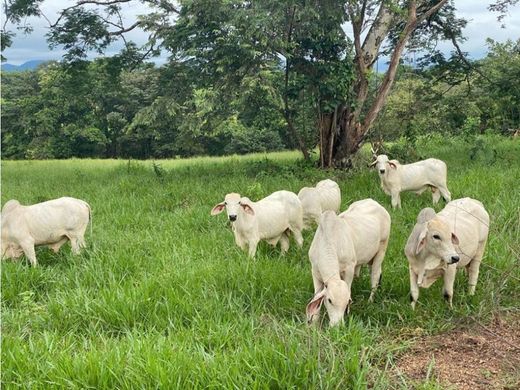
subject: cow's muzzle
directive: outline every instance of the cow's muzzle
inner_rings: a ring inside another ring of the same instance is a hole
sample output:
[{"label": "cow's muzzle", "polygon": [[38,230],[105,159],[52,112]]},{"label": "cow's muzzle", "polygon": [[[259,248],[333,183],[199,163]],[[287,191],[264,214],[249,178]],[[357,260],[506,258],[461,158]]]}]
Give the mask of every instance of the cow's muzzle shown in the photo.
[{"label": "cow's muzzle", "polygon": [[460,258],[459,256],[455,255],[456,256],[451,256],[449,263],[450,264],[455,264],[455,263],[459,262]]}]

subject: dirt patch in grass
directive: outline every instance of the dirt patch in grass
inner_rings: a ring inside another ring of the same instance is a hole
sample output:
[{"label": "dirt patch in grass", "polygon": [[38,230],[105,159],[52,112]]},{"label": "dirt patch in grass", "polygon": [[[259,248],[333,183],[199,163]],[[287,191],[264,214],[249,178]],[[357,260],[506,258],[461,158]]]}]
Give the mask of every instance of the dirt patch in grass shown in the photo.
[{"label": "dirt patch in grass", "polygon": [[421,337],[410,350],[397,359],[396,368],[396,374],[406,381],[408,385],[423,383],[428,380],[437,382],[444,387],[463,390],[488,389],[520,389],[520,315],[504,317],[495,317],[491,323],[484,325],[474,321],[469,324],[449,332],[438,335]]}]

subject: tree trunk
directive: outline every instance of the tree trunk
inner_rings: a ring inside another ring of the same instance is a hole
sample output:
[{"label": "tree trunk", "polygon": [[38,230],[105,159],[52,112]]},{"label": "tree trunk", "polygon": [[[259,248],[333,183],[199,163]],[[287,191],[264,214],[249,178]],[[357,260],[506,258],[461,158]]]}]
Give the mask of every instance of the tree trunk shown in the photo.
[{"label": "tree trunk", "polygon": [[339,106],[334,112],[322,114],[319,120],[320,143],[321,165],[322,168],[350,168],[352,165],[351,158],[360,148],[364,139],[365,135],[361,130],[360,124],[354,120],[345,107]]},{"label": "tree trunk", "polygon": [[[288,109],[284,110],[284,115],[289,133],[294,141],[298,146],[298,147],[302,153],[305,160],[308,160],[310,156],[304,141],[295,127],[291,116]],[[285,101],[286,106],[288,101]]]},{"label": "tree trunk", "polygon": [[368,83],[367,74],[372,68],[379,54],[380,47],[388,33],[394,17],[398,17],[387,3],[382,3],[377,15],[363,43],[361,43],[361,35],[367,1],[363,1],[360,13],[352,6],[347,7],[353,28],[355,53],[355,62],[357,70],[357,80],[354,87],[355,95],[355,102],[350,108],[339,106],[332,112],[320,114],[318,123],[320,138],[321,168],[350,168],[352,164],[351,157],[360,149],[367,134],[382,108],[394,82],[399,61],[405,46],[418,24],[437,12],[448,0],[441,0],[418,16],[417,11],[417,4],[416,0],[411,0],[408,5],[408,12],[404,27],[391,55],[389,67],[378,89],[375,93],[373,101],[367,104],[368,90]]}]

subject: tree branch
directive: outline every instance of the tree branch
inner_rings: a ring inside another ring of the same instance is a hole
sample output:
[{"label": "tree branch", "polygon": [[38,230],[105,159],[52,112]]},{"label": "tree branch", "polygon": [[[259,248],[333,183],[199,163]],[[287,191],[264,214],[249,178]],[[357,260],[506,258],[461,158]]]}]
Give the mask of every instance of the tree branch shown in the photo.
[{"label": "tree branch", "polygon": [[361,133],[366,133],[376,118],[384,103],[394,81],[399,61],[405,46],[411,34],[416,27],[418,22],[417,15],[416,1],[412,0],[409,4],[407,23],[402,31],[398,42],[391,56],[389,69],[388,70],[384,77],[375,99],[366,116],[363,124],[359,129]]},{"label": "tree branch", "polygon": [[427,19],[435,13],[440,10],[440,8],[446,4],[448,0],[440,0],[439,3],[438,3],[423,14],[418,17],[417,19],[417,23],[420,23]]},{"label": "tree branch", "polygon": [[53,28],[57,26],[61,20],[69,10],[77,8],[83,6],[81,5],[86,5],[90,4],[106,6],[123,3],[127,3],[132,1],[134,0],[113,0],[104,2],[100,1],[92,0],[80,0],[75,4],[71,6],[65,8],[60,12],[59,16],[55,22],[48,27]]},{"label": "tree branch", "polygon": [[91,4],[105,6],[117,4],[122,3],[130,2],[133,0],[111,0],[107,1],[87,0],[79,0],[75,6],[74,6],[68,8],[71,8],[87,4]]},{"label": "tree branch", "polygon": [[418,24],[431,16],[447,3],[448,0],[441,0],[425,12],[418,16],[417,15],[417,4],[415,0],[411,0],[409,4],[407,22],[401,34],[397,44],[391,57],[389,68],[382,82],[375,99],[366,116],[362,126],[360,129],[361,133],[366,133],[376,118],[384,103],[393,84],[401,56],[405,46],[412,32],[416,29]]},{"label": "tree branch", "polygon": [[371,67],[377,58],[377,55],[382,44],[387,35],[395,16],[384,2],[380,7],[377,15],[364,41],[362,46],[363,58],[365,65]]},{"label": "tree branch", "polygon": [[[283,112],[287,123],[288,129],[294,139],[297,143],[303,155],[305,160],[309,160],[309,155],[305,144],[295,128],[292,120],[292,116],[289,107],[288,95],[288,91],[290,68],[290,56],[286,57],[286,62],[284,80],[284,86],[285,88],[283,97],[284,107]],[[297,8],[293,7],[289,22],[286,39],[289,47],[292,41],[293,26],[296,9]]]},{"label": "tree branch", "polygon": [[130,31],[141,25],[141,22],[139,20],[132,25],[126,28],[123,28],[117,31],[113,31],[108,33],[109,36],[114,36],[121,35]]},{"label": "tree branch", "polygon": [[489,77],[482,72],[476,67],[466,58],[454,36],[450,34],[450,39],[452,43],[456,50],[459,57],[466,65],[468,69],[473,70],[477,73],[487,81],[492,84],[495,84]]}]

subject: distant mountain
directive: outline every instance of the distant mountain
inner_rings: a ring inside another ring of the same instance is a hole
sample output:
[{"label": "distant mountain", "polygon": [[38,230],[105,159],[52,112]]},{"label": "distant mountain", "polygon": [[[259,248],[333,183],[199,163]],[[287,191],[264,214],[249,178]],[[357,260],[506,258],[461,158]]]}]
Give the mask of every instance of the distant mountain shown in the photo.
[{"label": "distant mountain", "polygon": [[19,65],[14,65],[6,63],[2,64],[1,65],[1,70],[7,72],[15,72],[20,71],[33,70],[39,67],[37,66],[47,61],[41,60],[31,60]]}]

